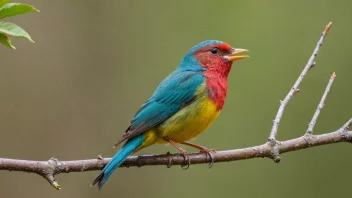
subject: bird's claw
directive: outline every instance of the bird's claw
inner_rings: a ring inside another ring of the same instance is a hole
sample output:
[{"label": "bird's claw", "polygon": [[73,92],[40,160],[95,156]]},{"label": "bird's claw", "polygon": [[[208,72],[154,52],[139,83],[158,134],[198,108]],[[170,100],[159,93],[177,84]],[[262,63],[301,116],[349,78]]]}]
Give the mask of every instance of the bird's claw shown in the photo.
[{"label": "bird's claw", "polygon": [[191,161],[188,153],[182,153],[182,155],[184,158],[184,164],[181,165],[181,168],[185,170],[186,170],[190,167]]},{"label": "bird's claw", "polygon": [[171,154],[169,151],[165,154],[168,156],[168,161],[167,168],[171,168],[172,164],[172,159]]},{"label": "bird's claw", "polygon": [[211,168],[213,166],[214,162],[214,158],[213,153],[216,153],[216,150],[212,149],[208,149],[204,147],[202,148],[204,149],[200,150],[201,153],[205,153],[206,155],[210,157],[210,162],[208,164],[208,168]]}]

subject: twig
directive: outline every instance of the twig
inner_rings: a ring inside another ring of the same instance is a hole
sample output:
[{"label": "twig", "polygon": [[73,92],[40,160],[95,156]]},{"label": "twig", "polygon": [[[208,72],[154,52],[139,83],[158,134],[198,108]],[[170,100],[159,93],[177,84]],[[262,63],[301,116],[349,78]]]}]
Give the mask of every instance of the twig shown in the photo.
[{"label": "twig", "polygon": [[319,104],[311,121],[308,126],[308,128],[306,132],[307,135],[313,133],[313,130],[320,113],[323,108],[324,107],[326,98],[334,81],[336,76],[335,72],[334,72],[331,77],[326,88],[324,93]]},{"label": "twig", "polygon": [[[274,159],[277,163],[280,159],[279,154],[298,150],[316,146],[342,142],[348,142],[352,143],[352,131],[348,131],[352,123],[352,118],[336,131],[329,133],[318,135],[313,135],[312,132],[316,121],[324,104],[326,98],[335,77],[335,72],[332,76],[323,95],[306,134],[298,138],[280,142],[276,141],[278,126],[284,111],[285,107],[294,94],[298,89],[299,85],[310,68],[315,65],[314,60],[322,44],[323,40],[331,26],[330,22],[325,29],[312,56],[291,90],[281,103],[276,117],[267,143],[257,146],[247,148],[223,151],[219,151],[213,154],[214,159],[214,163],[221,162],[225,162],[263,157]],[[53,176],[61,173],[80,172],[98,170],[102,169],[111,159],[103,159],[100,155],[97,159],[80,160],[70,161],[60,161],[54,158],[47,161],[35,161],[11,159],[0,158],[0,170],[18,171],[35,173],[45,178],[55,189],[62,189]],[[184,159],[182,155],[178,154],[155,155],[133,156],[128,157],[121,167],[161,165],[165,165],[169,167],[172,165],[184,165]],[[194,153],[189,156],[191,164],[200,164],[209,163],[208,155],[204,153]]]},{"label": "twig", "polygon": [[346,122],[340,130],[340,132],[345,133],[347,133],[349,128],[352,126],[352,118],[347,122]]},{"label": "twig", "polygon": [[[20,171],[25,172],[35,173],[49,179],[48,180],[55,188],[60,189],[60,187],[53,177],[61,173],[80,172],[97,170],[101,170],[110,160],[111,158],[68,161],[61,161],[52,158],[48,161],[35,161],[12,159],[8,159],[0,158],[0,170]],[[339,130],[330,133],[319,135],[312,135],[312,141],[308,143],[303,136],[292,140],[282,141],[279,151],[281,153],[285,153],[316,146],[336,143],[341,142],[352,142],[352,131],[345,131],[352,122],[351,118],[342,128],[345,132]],[[271,158],[271,147],[267,144],[262,144],[262,145],[239,149],[222,151],[218,151],[213,154],[214,158],[214,163],[235,161],[256,158],[262,158],[266,157]],[[143,166],[166,165],[166,166],[175,165],[184,165],[184,158],[179,154],[164,154],[162,155],[153,155],[131,156],[120,166],[123,167],[128,167],[135,166],[139,167]],[[190,155],[191,164],[202,164],[209,163],[209,157],[204,153],[194,153]]]},{"label": "twig", "polygon": [[323,32],[313,52],[313,53],[307,63],[300,75],[294,84],[294,85],[284,99],[284,100],[280,101],[280,106],[276,116],[273,122],[272,130],[271,131],[268,140],[269,145],[271,145],[272,149],[272,159],[276,162],[280,162],[279,149],[277,148],[281,145],[280,144],[276,139],[278,129],[280,121],[282,117],[286,106],[295,93],[299,91],[298,87],[299,87],[305,76],[310,69],[311,68],[315,66],[315,59],[318,53],[320,48],[322,45],[326,35],[331,27],[332,23],[330,22],[326,27]]}]

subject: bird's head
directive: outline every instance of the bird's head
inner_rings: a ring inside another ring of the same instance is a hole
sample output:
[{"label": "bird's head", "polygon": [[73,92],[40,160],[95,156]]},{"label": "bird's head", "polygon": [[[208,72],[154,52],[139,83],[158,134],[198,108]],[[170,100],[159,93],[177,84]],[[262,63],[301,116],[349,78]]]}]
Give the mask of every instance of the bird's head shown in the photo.
[{"label": "bird's head", "polygon": [[227,76],[231,68],[233,62],[237,60],[243,59],[249,57],[245,55],[239,57],[238,54],[249,51],[247,50],[234,48],[227,44],[221,41],[213,40],[207,40],[209,41],[204,41],[200,43],[191,48],[183,59],[179,67],[179,68],[184,70],[199,71],[207,71],[215,73],[223,74],[223,75]]}]

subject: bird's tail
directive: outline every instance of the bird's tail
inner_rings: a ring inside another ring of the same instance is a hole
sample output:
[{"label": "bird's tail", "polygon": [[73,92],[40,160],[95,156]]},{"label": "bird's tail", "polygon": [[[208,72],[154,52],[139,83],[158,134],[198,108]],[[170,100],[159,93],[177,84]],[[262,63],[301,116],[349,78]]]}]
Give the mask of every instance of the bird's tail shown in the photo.
[{"label": "bird's tail", "polygon": [[92,184],[93,185],[97,184],[97,190],[100,190],[112,174],[125,160],[128,156],[134,152],[137,148],[143,144],[144,140],[145,139],[143,134],[141,134],[127,141],[124,145],[114,156],[111,160],[104,168],[95,179]]}]

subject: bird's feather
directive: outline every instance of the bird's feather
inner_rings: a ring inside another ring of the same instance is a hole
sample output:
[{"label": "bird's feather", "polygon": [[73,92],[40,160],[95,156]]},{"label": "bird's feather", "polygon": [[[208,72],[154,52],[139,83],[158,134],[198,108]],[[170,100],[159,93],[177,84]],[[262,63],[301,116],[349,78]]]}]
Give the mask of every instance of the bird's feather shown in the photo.
[{"label": "bird's feather", "polygon": [[173,115],[178,111],[192,102],[199,87],[204,81],[204,77],[201,73],[192,71],[183,71],[177,70],[171,74],[161,83],[152,96],[140,109],[136,114],[132,120],[130,125],[126,131],[126,134],[114,145],[116,146],[126,140],[136,136],[156,126],[164,121]]},{"label": "bird's feather", "polygon": [[139,135],[141,136],[136,136],[136,137],[127,141],[125,145],[117,152],[111,160],[103,169],[95,179],[92,184],[92,186],[96,184],[98,184],[97,190],[100,190],[111,175],[115,170],[115,169],[121,165],[128,156],[140,146],[142,145],[145,139],[143,135]]}]

